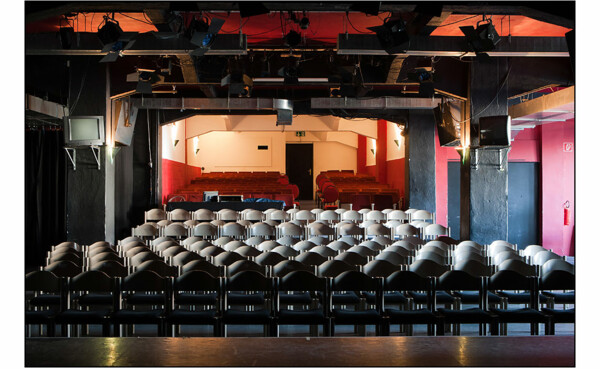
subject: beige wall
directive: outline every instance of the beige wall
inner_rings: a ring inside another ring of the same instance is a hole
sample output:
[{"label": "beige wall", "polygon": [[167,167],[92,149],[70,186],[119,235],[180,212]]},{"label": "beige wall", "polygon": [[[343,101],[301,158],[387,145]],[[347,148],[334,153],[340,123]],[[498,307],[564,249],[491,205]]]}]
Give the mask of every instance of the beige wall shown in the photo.
[{"label": "beige wall", "polygon": [[[211,132],[198,136],[198,146],[199,150],[197,154],[193,154],[193,138],[188,139],[188,164],[199,167],[204,167],[203,172],[226,171],[274,171],[285,172],[285,134],[280,132]],[[258,150],[259,145],[267,145],[269,150]]]},{"label": "beige wall", "polygon": [[[350,170],[357,171],[357,149],[353,147],[337,142],[315,142],[313,145],[313,179],[315,179],[320,172],[328,170]],[[313,193],[315,192],[317,188],[315,180],[313,180]]]},{"label": "beige wall", "polygon": [[[185,156],[185,121],[178,121],[174,123],[162,126],[162,158],[182,163],[186,163]],[[175,147],[173,144],[173,140],[175,139],[180,140]]]},{"label": "beige wall", "polygon": [[[371,166],[376,165],[376,143],[377,145],[376,139],[371,138],[367,137],[366,141],[367,145],[366,156],[367,156],[366,160],[366,164],[367,166]],[[372,149],[375,149],[375,154],[373,153]]]},{"label": "beige wall", "polygon": [[[392,122],[387,122],[387,161],[394,160],[404,158],[405,150],[405,141],[404,137],[400,133],[401,131],[398,125]],[[394,140],[398,140],[399,147]]]}]

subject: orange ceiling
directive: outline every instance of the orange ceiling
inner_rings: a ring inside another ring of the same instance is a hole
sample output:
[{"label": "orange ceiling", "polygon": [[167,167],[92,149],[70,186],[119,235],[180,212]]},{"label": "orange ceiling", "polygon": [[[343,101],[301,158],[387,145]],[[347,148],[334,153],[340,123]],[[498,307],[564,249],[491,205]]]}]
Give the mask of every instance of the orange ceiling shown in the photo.
[{"label": "orange ceiling", "polygon": [[[241,19],[241,23],[239,13],[211,12],[207,17],[217,17],[227,19],[220,33],[238,33],[241,25],[243,33],[247,35],[249,44],[255,44],[271,40],[281,39],[283,35],[293,29],[301,33],[305,37],[316,42],[335,43],[338,34],[347,32],[351,34],[362,33],[373,33],[365,27],[380,25],[388,13],[383,13],[378,16],[369,16],[362,13],[350,13],[348,22],[345,13],[307,13],[311,26],[306,30],[301,30],[298,25],[292,22],[287,14],[283,16],[275,12],[268,14]],[[502,36],[509,35],[509,17],[510,19],[510,34],[514,36],[563,36],[570,29],[535,20],[524,16],[510,16],[496,15],[492,17],[497,32]],[[461,36],[460,26],[472,25],[476,26],[477,21],[481,20],[481,15],[451,15],[431,35],[436,36]],[[142,13],[116,13],[115,18],[125,32],[142,32],[156,31],[156,29]],[[96,32],[102,21],[104,13],[81,13],[74,17],[70,18],[69,22],[77,32]],[[65,26],[67,22],[56,17],[45,21],[32,23],[26,26],[26,33],[49,32],[55,32],[59,29],[60,25]],[[298,18],[302,17],[302,13],[297,13]],[[188,21],[193,14],[188,14]]]}]

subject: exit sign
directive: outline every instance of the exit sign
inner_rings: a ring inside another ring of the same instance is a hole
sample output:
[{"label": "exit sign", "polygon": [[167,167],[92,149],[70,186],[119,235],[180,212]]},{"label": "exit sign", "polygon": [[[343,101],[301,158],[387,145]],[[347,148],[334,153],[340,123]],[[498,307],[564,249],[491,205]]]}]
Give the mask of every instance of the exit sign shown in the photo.
[{"label": "exit sign", "polygon": [[304,137],[305,135],[305,131],[296,131],[295,133],[296,137]]},{"label": "exit sign", "polygon": [[563,142],[563,152],[573,152],[574,145],[573,142]]}]

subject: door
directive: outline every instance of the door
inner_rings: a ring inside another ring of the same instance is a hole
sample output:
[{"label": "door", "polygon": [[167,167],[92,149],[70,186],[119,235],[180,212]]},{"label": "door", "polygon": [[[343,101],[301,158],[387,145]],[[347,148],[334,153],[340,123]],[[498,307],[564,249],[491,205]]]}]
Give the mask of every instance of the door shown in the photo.
[{"label": "door", "polygon": [[540,212],[539,193],[539,163],[529,162],[508,162],[508,242],[518,245],[520,250],[531,244],[539,244],[540,228],[539,226],[540,222],[539,216]]},{"label": "door", "polygon": [[300,194],[299,192],[298,200],[313,200],[313,144],[286,144],[286,172],[290,183],[295,184],[299,187]]},{"label": "door", "polygon": [[460,162],[448,162],[448,225],[450,228],[450,237],[459,240],[460,238]]}]

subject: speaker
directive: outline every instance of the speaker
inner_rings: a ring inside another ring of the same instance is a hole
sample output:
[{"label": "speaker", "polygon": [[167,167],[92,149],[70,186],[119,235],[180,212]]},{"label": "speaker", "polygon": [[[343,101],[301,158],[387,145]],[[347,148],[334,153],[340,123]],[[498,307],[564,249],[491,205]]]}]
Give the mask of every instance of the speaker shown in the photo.
[{"label": "speaker", "polygon": [[114,137],[115,142],[123,145],[130,146],[133,136],[135,124],[137,118],[138,108],[136,107],[130,107],[129,103],[117,101],[115,105],[115,114],[117,125]]},{"label": "speaker", "polygon": [[435,120],[438,133],[439,141],[441,146],[456,146],[460,145],[460,141],[452,118],[449,105],[446,102],[444,105],[440,104],[435,108],[433,110]]},{"label": "speaker", "polygon": [[510,146],[511,117],[507,115],[503,115],[501,116],[491,116],[479,118],[479,146]]}]

